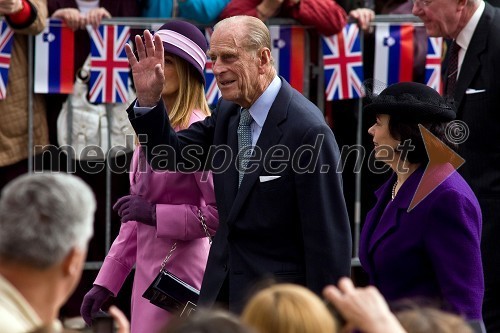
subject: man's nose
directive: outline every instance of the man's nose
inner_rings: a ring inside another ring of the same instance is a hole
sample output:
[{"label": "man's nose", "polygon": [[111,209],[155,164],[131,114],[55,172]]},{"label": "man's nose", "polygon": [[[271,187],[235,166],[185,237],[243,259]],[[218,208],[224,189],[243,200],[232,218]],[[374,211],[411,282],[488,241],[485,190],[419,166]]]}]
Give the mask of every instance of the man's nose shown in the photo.
[{"label": "man's nose", "polygon": [[224,67],[219,59],[216,59],[212,64],[212,68],[214,75],[218,75],[222,73],[224,71]]},{"label": "man's nose", "polygon": [[412,12],[413,15],[418,16],[422,13],[423,9],[422,10],[422,6],[420,6],[420,2],[418,1],[413,1]]}]

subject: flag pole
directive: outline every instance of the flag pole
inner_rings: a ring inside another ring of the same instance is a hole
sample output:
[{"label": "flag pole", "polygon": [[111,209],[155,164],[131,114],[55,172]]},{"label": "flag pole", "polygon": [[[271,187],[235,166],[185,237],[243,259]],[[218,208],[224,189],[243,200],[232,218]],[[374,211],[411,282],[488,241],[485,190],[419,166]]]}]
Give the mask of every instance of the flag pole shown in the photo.
[{"label": "flag pole", "polygon": [[106,163],[106,187],[105,206],[106,210],[105,225],[105,253],[108,253],[111,246],[111,175],[111,171],[110,152],[112,148],[111,144],[112,116],[112,109],[113,105],[110,103],[105,103],[106,115],[108,127],[107,136],[106,138],[107,142],[108,150],[105,154],[104,158]]},{"label": "flag pole", "polygon": [[[362,168],[359,168],[359,170],[355,170],[355,194],[354,217],[354,259],[358,261],[359,253],[359,247],[361,224],[361,188]],[[357,147],[362,147],[362,137],[363,125],[362,108],[363,100],[361,95],[357,102],[357,128],[356,141]],[[360,40],[361,54],[363,54],[364,32],[360,28]]]}]

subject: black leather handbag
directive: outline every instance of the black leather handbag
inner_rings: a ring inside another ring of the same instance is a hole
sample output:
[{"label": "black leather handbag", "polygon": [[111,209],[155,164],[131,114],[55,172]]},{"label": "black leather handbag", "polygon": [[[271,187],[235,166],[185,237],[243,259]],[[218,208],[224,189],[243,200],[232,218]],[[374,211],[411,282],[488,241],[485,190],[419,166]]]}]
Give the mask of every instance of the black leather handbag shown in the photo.
[{"label": "black leather handbag", "polygon": [[[182,316],[187,316],[196,309],[196,305],[199,295],[199,290],[179,278],[167,270],[165,267],[173,252],[175,251],[177,243],[174,243],[168,254],[162,263],[160,271],[155,279],[143,294],[142,296],[150,301],[150,303],[172,313],[178,313]],[[205,219],[200,210],[199,209],[198,216],[201,224],[205,232],[210,244],[211,244],[211,237],[206,226]]]},{"label": "black leather handbag", "polygon": [[153,282],[144,293],[143,297],[149,300],[153,304],[163,309],[172,313],[181,313],[182,316],[187,311],[189,312],[196,308],[196,304],[199,296],[199,290],[190,285],[173,274],[164,269],[162,269]]}]

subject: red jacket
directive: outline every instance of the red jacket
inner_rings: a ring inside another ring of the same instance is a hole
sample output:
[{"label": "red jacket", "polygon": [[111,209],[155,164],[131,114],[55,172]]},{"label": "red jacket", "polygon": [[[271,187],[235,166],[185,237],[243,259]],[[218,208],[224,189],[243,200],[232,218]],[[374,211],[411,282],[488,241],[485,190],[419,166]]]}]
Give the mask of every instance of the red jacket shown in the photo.
[{"label": "red jacket", "polygon": [[[295,19],[305,26],[312,26],[316,28],[320,34],[328,36],[339,33],[347,22],[347,15],[343,8],[338,5],[334,0],[301,0],[298,4],[294,4],[289,1],[285,0],[277,16],[280,17],[287,17]],[[246,15],[258,17],[256,8],[261,2],[261,0],[232,0],[223,11],[220,16],[220,19],[238,15]]]}]

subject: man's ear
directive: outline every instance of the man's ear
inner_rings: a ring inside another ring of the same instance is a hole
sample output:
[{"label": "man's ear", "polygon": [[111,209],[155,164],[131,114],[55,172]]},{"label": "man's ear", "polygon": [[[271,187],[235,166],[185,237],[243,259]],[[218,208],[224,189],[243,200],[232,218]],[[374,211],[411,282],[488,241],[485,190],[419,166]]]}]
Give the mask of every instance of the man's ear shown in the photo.
[{"label": "man's ear", "polygon": [[266,73],[266,69],[270,64],[272,67],[271,60],[271,53],[270,49],[266,47],[263,47],[258,50],[259,64],[259,73],[262,74]]},{"label": "man's ear", "polygon": [[467,5],[468,4],[468,0],[457,0],[458,2],[458,10],[463,10]]},{"label": "man's ear", "polygon": [[76,248],[72,248],[63,260],[62,265],[62,271],[64,276],[73,275],[79,275],[82,269],[82,265],[85,259],[85,252]]}]

